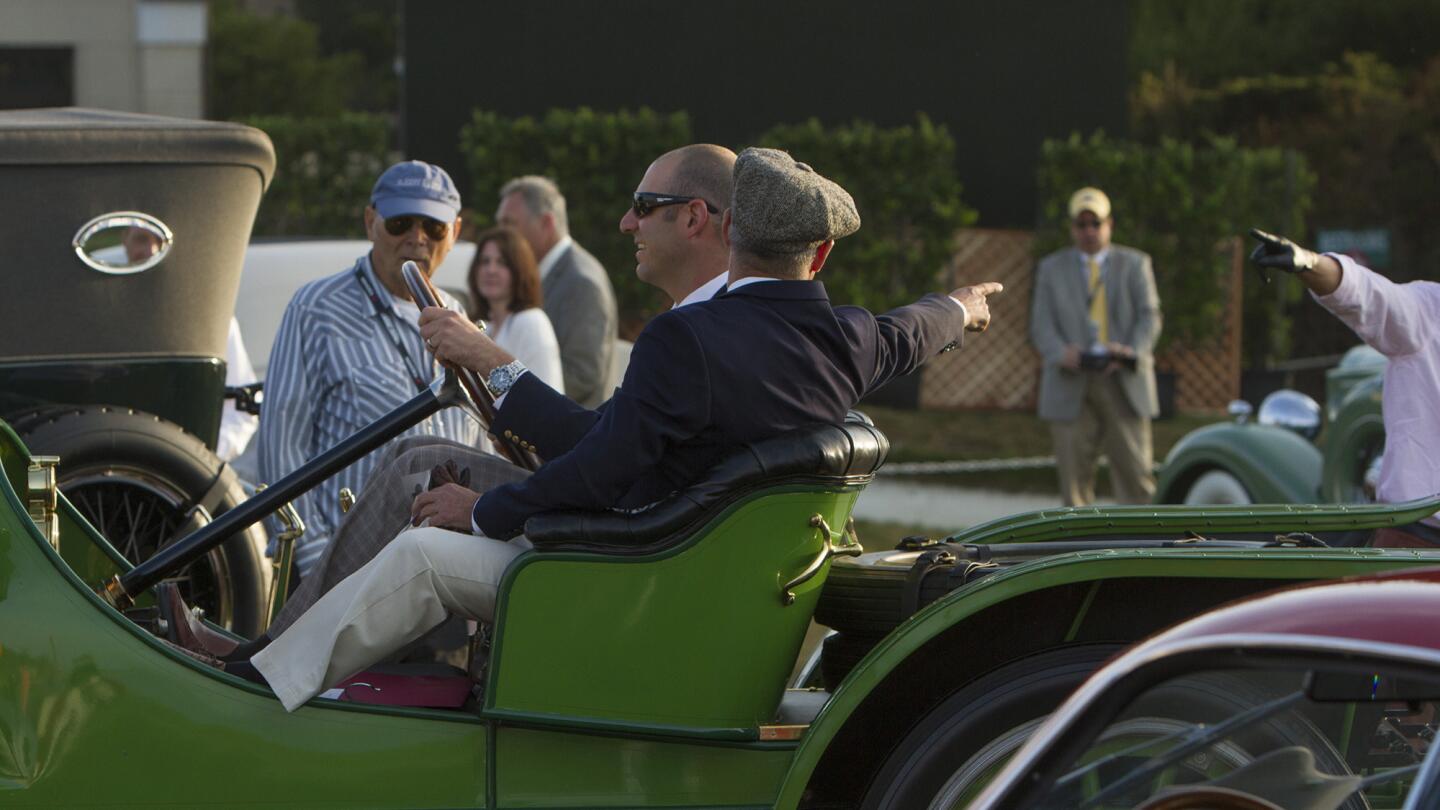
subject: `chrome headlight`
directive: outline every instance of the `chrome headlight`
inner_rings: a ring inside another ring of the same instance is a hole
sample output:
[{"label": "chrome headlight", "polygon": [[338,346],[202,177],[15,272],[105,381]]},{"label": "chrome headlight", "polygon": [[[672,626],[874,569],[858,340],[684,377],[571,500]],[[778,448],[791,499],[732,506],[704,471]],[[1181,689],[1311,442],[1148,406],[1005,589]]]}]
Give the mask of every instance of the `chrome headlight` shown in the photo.
[{"label": "chrome headlight", "polygon": [[1294,432],[1310,440],[1314,440],[1320,430],[1322,419],[1320,405],[1312,398],[1294,390],[1282,389],[1272,393],[1265,398],[1260,406],[1257,420],[1259,424],[1280,427]]}]

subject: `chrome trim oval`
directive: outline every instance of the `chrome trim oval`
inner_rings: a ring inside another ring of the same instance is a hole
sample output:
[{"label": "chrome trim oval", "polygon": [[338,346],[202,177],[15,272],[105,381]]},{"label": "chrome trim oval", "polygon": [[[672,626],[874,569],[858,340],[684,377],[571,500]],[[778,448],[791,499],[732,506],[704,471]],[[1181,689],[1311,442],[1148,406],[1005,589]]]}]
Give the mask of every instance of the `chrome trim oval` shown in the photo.
[{"label": "chrome trim oval", "polygon": [[[110,275],[128,275],[143,272],[156,266],[167,257],[174,243],[174,235],[170,228],[155,216],[136,211],[119,211],[100,215],[81,226],[72,239],[72,247],[80,261],[93,270]],[[160,246],[152,255],[138,262],[130,263],[127,258],[125,263],[112,262],[87,252],[85,245],[98,234],[113,228],[139,229],[159,240]]]}]

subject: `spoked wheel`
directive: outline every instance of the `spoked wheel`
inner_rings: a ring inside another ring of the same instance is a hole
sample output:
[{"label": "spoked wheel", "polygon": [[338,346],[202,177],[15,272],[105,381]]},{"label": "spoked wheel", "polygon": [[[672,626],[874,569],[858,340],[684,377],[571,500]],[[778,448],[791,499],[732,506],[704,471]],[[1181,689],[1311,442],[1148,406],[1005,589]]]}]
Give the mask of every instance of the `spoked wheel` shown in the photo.
[{"label": "spoked wheel", "polygon": [[[202,442],[174,424],[149,414],[121,408],[96,407],[49,411],[17,420],[16,429],[32,453],[59,455],[58,486],[79,512],[133,565],[144,561],[166,544],[181,538],[246,499],[237,477]],[[207,619],[249,638],[262,631],[267,583],[263,554],[265,534],[258,524],[229,538],[175,576],[187,603],[204,609]]]},{"label": "spoked wheel", "polygon": [[[169,541],[185,535],[209,522],[212,516],[199,508],[186,520],[186,497],[170,482],[159,479],[149,471],[118,466],[68,472],[59,482],[60,489],[82,515],[132,564],[148,559]],[[228,628],[235,627],[236,609],[229,562],[222,550],[216,548],[169,580],[177,583],[188,605],[201,607],[210,621]]]}]

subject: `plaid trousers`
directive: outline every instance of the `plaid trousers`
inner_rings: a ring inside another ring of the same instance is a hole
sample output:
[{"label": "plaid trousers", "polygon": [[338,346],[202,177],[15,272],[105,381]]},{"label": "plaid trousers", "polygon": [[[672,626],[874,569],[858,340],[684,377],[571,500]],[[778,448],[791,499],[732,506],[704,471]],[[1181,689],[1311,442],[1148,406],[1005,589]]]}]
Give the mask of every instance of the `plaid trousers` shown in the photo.
[{"label": "plaid trousers", "polygon": [[355,504],[344,517],[318,563],[286,601],[282,609],[273,619],[267,634],[275,638],[328,591],[373,558],[410,523],[412,501],[433,467],[452,459],[459,468],[470,468],[470,489],[483,493],[493,487],[523,479],[531,473],[498,456],[476,449],[472,446],[430,436],[411,436],[392,442]]}]

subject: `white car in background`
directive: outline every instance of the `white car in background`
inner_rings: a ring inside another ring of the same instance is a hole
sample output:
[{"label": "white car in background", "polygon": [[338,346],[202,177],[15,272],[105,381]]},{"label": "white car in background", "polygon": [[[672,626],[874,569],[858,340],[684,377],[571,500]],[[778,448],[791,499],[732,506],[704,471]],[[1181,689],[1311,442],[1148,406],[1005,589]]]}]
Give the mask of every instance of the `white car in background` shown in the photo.
[{"label": "white car in background", "polygon": [[[349,269],[359,257],[369,252],[372,243],[362,239],[287,239],[254,241],[247,248],[235,311],[247,352],[260,379],[264,378],[272,345],[286,307],[296,291],[304,284]],[[433,277],[435,284],[464,303],[468,302],[466,275],[475,251],[475,244],[459,240]]]},{"label": "white car in background", "polygon": [[[371,249],[370,241],[360,239],[285,239],[255,241],[249,245],[244,261],[235,313],[246,349],[259,379],[264,379],[271,348],[286,307],[296,291],[305,283],[345,270]],[[475,252],[474,242],[459,240],[433,277],[434,283],[466,305],[469,297],[466,277]],[[628,364],[631,342],[617,340],[611,378],[619,382]]]}]

